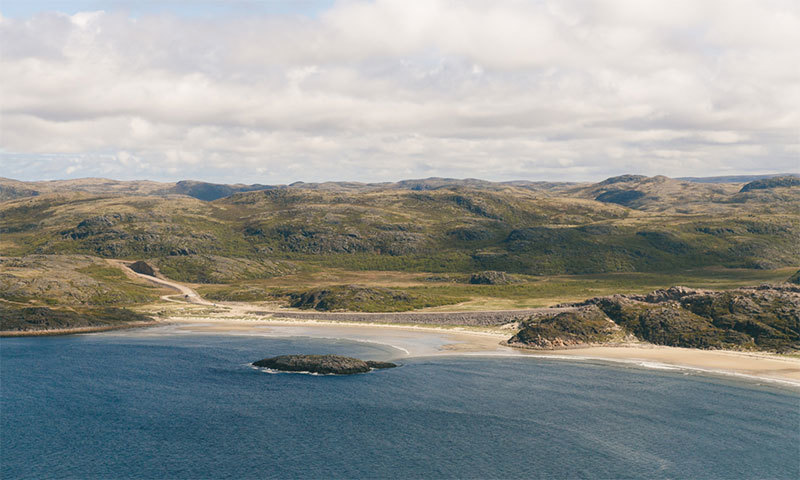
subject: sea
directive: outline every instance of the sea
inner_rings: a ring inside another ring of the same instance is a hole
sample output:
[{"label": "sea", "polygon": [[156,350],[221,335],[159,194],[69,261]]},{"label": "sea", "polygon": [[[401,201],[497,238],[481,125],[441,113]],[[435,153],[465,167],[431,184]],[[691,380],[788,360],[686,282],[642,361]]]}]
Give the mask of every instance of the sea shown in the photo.
[{"label": "sea", "polygon": [[[108,333],[62,337],[0,339],[0,478],[36,478],[147,478],[323,479],[402,478],[585,478],[800,479],[800,393],[780,386],[697,374],[583,360],[465,356],[406,357],[390,345],[325,338],[244,336],[216,334],[137,335]],[[331,353],[378,360],[398,359],[400,367],[347,377],[267,372],[249,366],[260,358],[289,353]]]}]

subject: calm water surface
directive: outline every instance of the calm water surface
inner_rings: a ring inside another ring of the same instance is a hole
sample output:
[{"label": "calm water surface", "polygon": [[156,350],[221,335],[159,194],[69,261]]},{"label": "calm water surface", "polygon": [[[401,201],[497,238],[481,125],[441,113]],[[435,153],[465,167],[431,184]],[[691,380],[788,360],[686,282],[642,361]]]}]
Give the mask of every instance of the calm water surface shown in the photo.
[{"label": "calm water surface", "polygon": [[472,478],[800,478],[800,395],[790,391],[714,378],[591,363],[524,358],[423,358],[404,360],[401,368],[345,377],[262,373],[246,363],[268,356],[289,353],[337,353],[369,359],[388,359],[398,352],[386,346],[335,340],[194,335],[149,337],[104,334],[83,336],[0,340],[1,478],[370,478],[449,477]]}]

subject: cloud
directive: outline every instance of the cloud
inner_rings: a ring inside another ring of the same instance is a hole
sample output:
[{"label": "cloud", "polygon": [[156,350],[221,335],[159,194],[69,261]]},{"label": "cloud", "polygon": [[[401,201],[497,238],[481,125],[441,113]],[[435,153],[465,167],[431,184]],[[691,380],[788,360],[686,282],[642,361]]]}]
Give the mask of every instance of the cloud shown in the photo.
[{"label": "cloud", "polygon": [[341,2],[311,18],[298,15],[227,16],[220,19],[153,14],[131,17],[118,12],[42,13],[22,20],[0,17],[1,69],[0,165],[4,176],[30,179],[104,175],[120,178],[197,179],[270,183],[340,179],[383,180],[432,175],[512,179],[594,179],[624,172],[680,176],[799,170],[800,84],[796,45],[800,45],[800,7],[792,1],[503,1],[421,1]]}]

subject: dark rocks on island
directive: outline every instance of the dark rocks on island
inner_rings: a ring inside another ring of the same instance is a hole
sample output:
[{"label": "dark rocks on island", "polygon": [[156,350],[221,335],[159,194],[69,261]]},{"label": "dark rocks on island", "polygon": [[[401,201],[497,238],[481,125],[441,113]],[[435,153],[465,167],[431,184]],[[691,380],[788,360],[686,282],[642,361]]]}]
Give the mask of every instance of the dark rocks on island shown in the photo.
[{"label": "dark rocks on island", "polygon": [[129,268],[135,272],[138,273],[150,276],[155,276],[155,272],[154,268],[147,263],[141,260],[133,263],[129,265]]},{"label": "dark rocks on island", "polygon": [[504,272],[498,271],[486,271],[482,272],[476,273],[470,277],[469,283],[472,284],[495,285],[506,285],[514,282],[514,280],[511,276]]},{"label": "dark rocks on island", "polygon": [[390,362],[368,361],[336,355],[285,355],[262,359],[251,364],[257,367],[289,372],[306,372],[322,374],[335,374],[342,375],[349,374],[366,373],[373,369],[384,369],[398,366]]}]

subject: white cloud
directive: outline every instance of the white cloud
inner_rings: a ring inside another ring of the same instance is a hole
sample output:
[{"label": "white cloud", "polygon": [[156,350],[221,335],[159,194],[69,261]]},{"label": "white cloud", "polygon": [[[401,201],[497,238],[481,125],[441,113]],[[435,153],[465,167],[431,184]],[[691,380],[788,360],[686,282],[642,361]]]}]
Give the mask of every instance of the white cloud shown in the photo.
[{"label": "white cloud", "polygon": [[423,2],[380,0],[373,2],[341,2],[314,18],[283,16],[228,17],[216,20],[158,15],[131,18],[114,12],[44,13],[25,20],[0,17],[0,107],[0,165],[4,176],[27,178],[108,175],[124,178],[195,178],[224,181],[280,182],[338,179],[381,180],[430,175],[465,176],[495,179],[588,179],[630,171],[644,174],[691,175],[800,170],[797,146],[800,127],[800,71],[797,67],[800,41],[800,7],[793,1],[515,1],[503,2],[430,0]]}]

